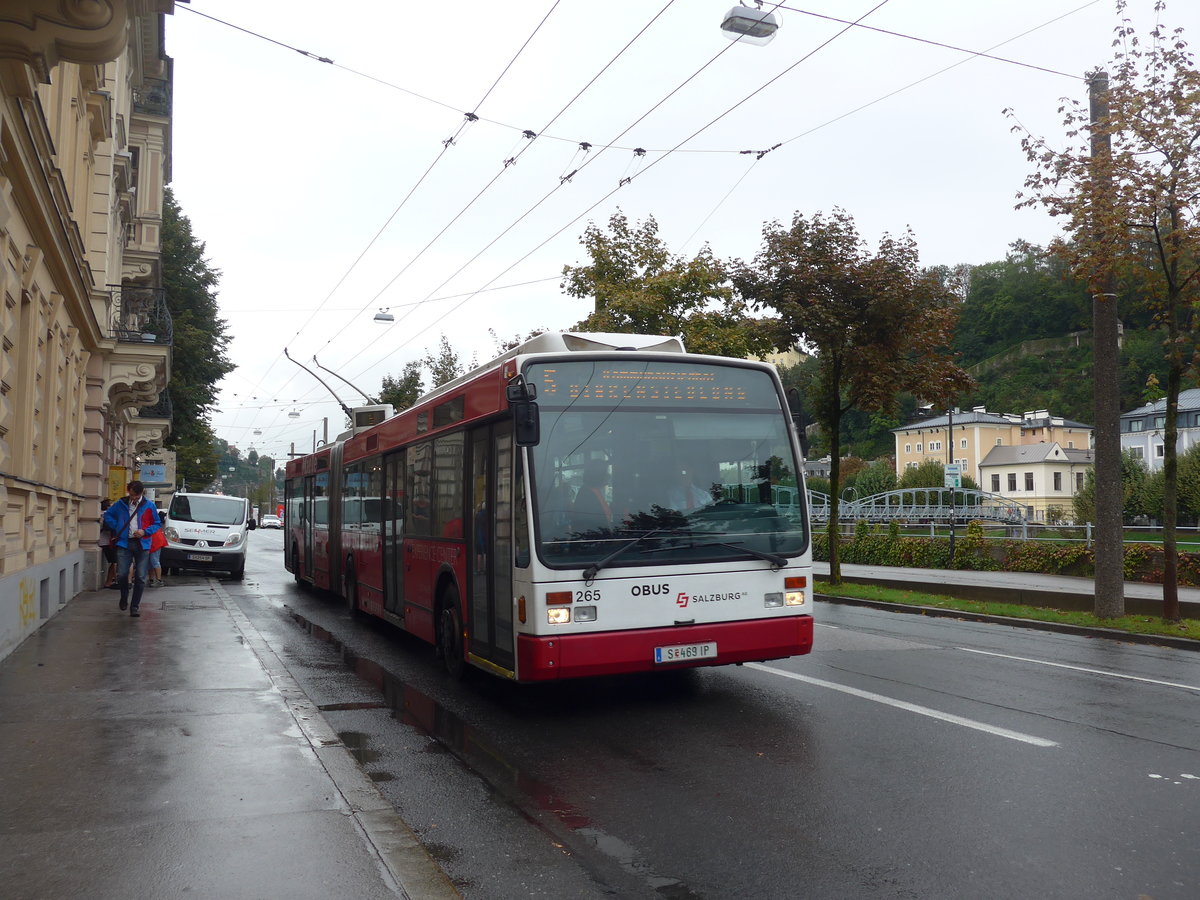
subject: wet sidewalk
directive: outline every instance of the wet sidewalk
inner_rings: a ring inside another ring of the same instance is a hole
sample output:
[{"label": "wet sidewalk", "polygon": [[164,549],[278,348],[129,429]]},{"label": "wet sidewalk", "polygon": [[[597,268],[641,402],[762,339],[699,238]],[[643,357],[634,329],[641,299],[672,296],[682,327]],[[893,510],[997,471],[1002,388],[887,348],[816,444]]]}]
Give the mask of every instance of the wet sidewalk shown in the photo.
[{"label": "wet sidewalk", "polygon": [[160,898],[184,895],[199,898],[452,898],[460,895],[362,770],[245,616],[214,582],[147,589],[138,620],[118,611],[116,590],[80,594],[0,664],[0,892],[6,898]]}]

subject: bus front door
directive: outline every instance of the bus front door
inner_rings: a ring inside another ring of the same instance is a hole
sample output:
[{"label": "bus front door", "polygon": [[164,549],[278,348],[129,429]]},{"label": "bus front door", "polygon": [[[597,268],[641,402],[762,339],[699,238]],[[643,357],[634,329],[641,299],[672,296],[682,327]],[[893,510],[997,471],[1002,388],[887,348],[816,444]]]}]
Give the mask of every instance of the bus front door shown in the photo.
[{"label": "bus front door", "polygon": [[512,497],[514,448],[510,423],[505,422],[471,431],[468,495],[470,501],[470,526],[466,535],[470,554],[468,624],[471,654],[509,671],[515,666],[514,650],[512,582]]}]

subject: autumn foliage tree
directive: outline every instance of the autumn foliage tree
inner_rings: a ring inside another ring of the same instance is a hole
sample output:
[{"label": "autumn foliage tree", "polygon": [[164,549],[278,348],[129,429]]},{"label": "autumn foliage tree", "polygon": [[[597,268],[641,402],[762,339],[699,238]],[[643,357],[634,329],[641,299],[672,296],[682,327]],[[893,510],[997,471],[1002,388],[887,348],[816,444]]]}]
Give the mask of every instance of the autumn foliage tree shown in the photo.
[{"label": "autumn foliage tree", "polygon": [[897,238],[886,234],[873,251],[860,236],[851,215],[839,209],[828,215],[794,216],[789,228],[775,221],[764,225],[762,249],[750,265],[739,261],[732,266],[732,281],[744,300],[777,313],[775,343],[780,349],[803,344],[818,358],[818,372],[810,387],[811,406],[830,441],[830,488],[829,549],[831,582],[841,582],[837,527],[840,484],[841,418],[851,409],[886,411],[894,409],[900,392],[909,391],[937,402],[945,402],[970,385],[970,379],[955,362],[950,346],[958,313],[954,294],[940,273],[920,269],[916,244],[911,232]]},{"label": "autumn foliage tree", "polygon": [[[1104,293],[1114,277],[1140,290],[1153,311],[1167,364],[1163,484],[1164,617],[1178,621],[1176,524],[1178,515],[1177,488],[1178,399],[1185,377],[1196,373],[1200,316],[1200,74],[1181,31],[1156,24],[1143,41],[1128,20],[1118,27],[1106,99],[1107,113],[1094,123],[1089,108],[1070,100],[1062,106],[1064,129],[1072,144],[1061,150],[1025,132],[1021,143],[1036,170],[1027,178],[1022,205],[1040,205],[1065,218],[1068,238],[1057,245],[1079,275],[1088,279],[1097,293]],[[1095,136],[1107,137],[1108,152],[1096,155],[1089,144]]]},{"label": "autumn foliage tree", "polygon": [[764,323],[752,316],[745,303],[734,297],[723,265],[706,246],[691,259],[672,253],[658,234],[658,225],[652,216],[633,226],[620,210],[611,216],[606,230],[591,222],[580,240],[592,261],[588,265],[564,266],[562,288],[569,296],[594,299],[594,310],[575,327],[583,331],[682,335],[688,351],[750,359],[771,351],[771,338]]}]

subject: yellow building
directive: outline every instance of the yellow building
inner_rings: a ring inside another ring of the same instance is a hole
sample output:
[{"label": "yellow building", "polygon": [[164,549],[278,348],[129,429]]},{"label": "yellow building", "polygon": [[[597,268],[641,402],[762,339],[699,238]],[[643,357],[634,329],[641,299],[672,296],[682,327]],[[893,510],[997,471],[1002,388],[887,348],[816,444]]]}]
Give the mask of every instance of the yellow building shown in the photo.
[{"label": "yellow building", "polygon": [[892,430],[895,438],[895,455],[897,476],[929,459],[934,459],[945,464],[952,461],[962,467],[962,472],[975,480],[984,491],[989,489],[982,479],[980,465],[994,447],[1057,443],[1065,450],[1088,450],[1091,445],[1092,426],[1053,416],[1046,410],[1029,411],[1020,415],[989,412],[985,407],[976,407],[968,411],[958,410],[922,419]]},{"label": "yellow building", "polygon": [[4,534],[0,554],[0,658],[6,655],[79,591],[98,586],[101,554],[97,545],[99,500],[136,467],[138,455],[158,448],[169,431],[170,411],[159,403],[171,373],[171,321],[161,286],[160,234],[163,191],[170,176],[171,62],[162,49],[163,15],[173,12],[173,0],[113,0],[103,3],[64,3],[59,0],[8,0],[0,5],[0,425],[0,512]]}]

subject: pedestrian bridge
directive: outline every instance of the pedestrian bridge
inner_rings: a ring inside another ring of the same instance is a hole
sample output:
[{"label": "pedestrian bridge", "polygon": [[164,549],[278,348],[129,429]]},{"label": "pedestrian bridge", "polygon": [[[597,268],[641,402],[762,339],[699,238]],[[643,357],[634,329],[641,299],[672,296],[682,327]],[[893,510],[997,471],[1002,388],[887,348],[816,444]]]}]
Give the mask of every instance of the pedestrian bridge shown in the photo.
[{"label": "pedestrian bridge", "polygon": [[[974,489],[956,488],[917,488],[890,491],[858,499],[839,501],[839,519],[845,521],[888,522],[892,521],[923,522],[979,521],[1016,524],[1034,521],[1032,507],[1001,495]],[[825,522],[829,519],[831,504],[830,495],[809,490],[810,515],[813,522]]]}]

